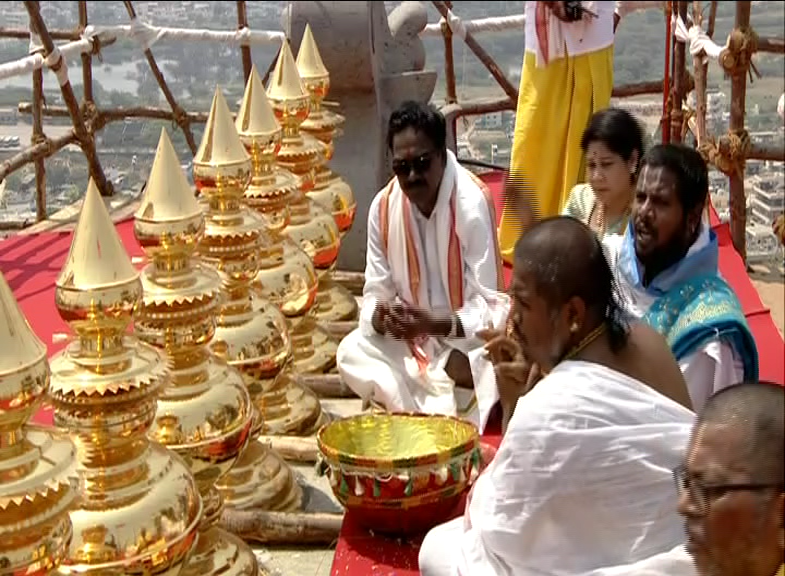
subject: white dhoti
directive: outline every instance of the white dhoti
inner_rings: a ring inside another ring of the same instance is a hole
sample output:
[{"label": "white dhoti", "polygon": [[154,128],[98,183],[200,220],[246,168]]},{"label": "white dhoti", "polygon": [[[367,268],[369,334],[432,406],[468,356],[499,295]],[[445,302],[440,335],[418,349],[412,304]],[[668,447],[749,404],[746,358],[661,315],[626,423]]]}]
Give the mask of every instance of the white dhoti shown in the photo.
[{"label": "white dhoti", "polygon": [[[617,576],[633,565],[670,551],[684,541],[683,525],[676,511],[677,496],[670,471],[681,462],[694,419],[694,413],[637,381],[600,365],[577,361],[562,362],[519,401],[494,460],[477,479],[469,495],[464,516],[433,529],[426,537],[420,552],[420,568],[423,576]],[[645,565],[652,575],[659,562]]]},{"label": "white dhoti", "polygon": [[[337,361],[339,372],[344,382],[363,400],[370,400],[383,406],[389,411],[405,411],[458,416],[471,421],[483,432],[489,413],[498,399],[498,395],[492,363],[485,356],[482,343],[478,343],[472,348],[458,345],[454,347],[442,341],[432,348],[438,347],[425,374],[420,374],[418,367],[407,344],[389,337],[374,334],[366,335],[358,328],[345,337],[338,348]],[[453,381],[443,369],[453,349],[463,353],[468,357],[474,385],[473,390],[456,387]]]}]

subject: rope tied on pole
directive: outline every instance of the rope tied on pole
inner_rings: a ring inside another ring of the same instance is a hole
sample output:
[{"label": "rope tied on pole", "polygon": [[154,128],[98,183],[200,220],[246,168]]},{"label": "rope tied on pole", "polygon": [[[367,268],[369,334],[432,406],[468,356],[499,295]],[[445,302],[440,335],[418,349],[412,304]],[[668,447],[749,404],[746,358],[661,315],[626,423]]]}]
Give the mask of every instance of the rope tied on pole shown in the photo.
[{"label": "rope tied on pole", "polygon": [[94,134],[102,128],[105,123],[101,117],[101,113],[93,101],[84,101],[81,106],[81,111],[85,126],[90,134]]},{"label": "rope tied on pole", "polygon": [[173,114],[173,123],[177,125],[182,131],[190,130],[190,120],[186,111],[179,105],[175,105],[172,110]]},{"label": "rope tied on pole", "polygon": [[730,130],[718,140],[710,138],[697,149],[707,162],[728,176],[734,175],[743,177],[746,166],[746,159],[750,152],[752,147],[749,133],[745,130]]},{"label": "rope tied on pole", "polygon": [[728,40],[719,57],[719,62],[728,76],[732,77],[745,74],[749,72],[751,83],[753,80],[752,71],[758,78],[762,77],[755,65],[752,59],[753,55],[758,51],[758,35],[750,25],[749,27],[737,28],[730,33]]}]

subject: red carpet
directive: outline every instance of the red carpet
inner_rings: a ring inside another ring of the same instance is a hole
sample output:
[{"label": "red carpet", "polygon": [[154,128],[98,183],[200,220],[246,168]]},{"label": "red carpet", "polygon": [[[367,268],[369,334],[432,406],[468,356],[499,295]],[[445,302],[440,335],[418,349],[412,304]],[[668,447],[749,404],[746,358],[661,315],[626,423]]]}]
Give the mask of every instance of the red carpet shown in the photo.
[{"label": "red carpet", "polygon": [[[0,269],[9,283],[33,329],[48,347],[51,356],[62,347],[62,341],[52,336],[70,333],[60,318],[54,305],[54,284],[70,249],[71,235],[63,233],[46,233],[37,235],[16,236],[0,241]],[[347,515],[336,550],[331,576],[405,576],[418,574],[417,557],[420,541],[403,542],[371,536],[353,522],[351,516]],[[745,311],[759,349],[761,378],[785,384],[785,344],[747,275],[742,261],[732,246],[727,225],[718,224],[713,214],[713,224],[720,241],[720,270],[725,278],[730,279]],[[118,224],[117,229],[130,256],[141,256],[142,252],[133,235],[133,223],[129,220]],[[500,203],[503,173],[497,172],[484,176]],[[34,418],[38,422],[51,424],[51,413],[43,411]],[[498,444],[499,439],[498,435],[484,439],[490,444]],[[509,268],[505,274],[509,280]],[[499,205],[498,216],[502,213]]]}]

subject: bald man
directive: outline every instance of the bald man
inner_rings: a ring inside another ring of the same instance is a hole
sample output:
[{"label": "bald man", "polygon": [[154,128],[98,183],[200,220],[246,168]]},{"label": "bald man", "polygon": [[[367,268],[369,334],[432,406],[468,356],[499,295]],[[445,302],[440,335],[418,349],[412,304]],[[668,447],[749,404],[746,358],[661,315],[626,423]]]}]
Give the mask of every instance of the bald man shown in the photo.
[{"label": "bald man", "polygon": [[768,383],[744,383],[724,389],[710,398],[699,419],[691,438],[684,465],[676,470],[676,476],[679,489],[679,512],[686,519],[687,549],[694,559],[698,573],[702,576],[770,576],[783,573],[783,555],[785,551],[785,495],[782,490],[785,486],[785,387]]},{"label": "bald man", "polygon": [[511,333],[503,351],[489,350],[499,378],[510,371],[501,370],[507,364],[536,365],[544,376],[528,392],[504,406],[510,421],[495,459],[475,483],[463,517],[434,529],[427,536],[420,551],[420,569],[423,576],[539,575],[584,576],[593,569],[632,562],[672,549],[684,539],[674,506],[671,470],[683,455],[695,414],[669,395],[690,403],[683,377],[664,339],[648,327],[628,328],[614,298],[613,275],[596,236],[584,223],[566,216],[541,221],[526,232],[517,245],[512,288]]}]

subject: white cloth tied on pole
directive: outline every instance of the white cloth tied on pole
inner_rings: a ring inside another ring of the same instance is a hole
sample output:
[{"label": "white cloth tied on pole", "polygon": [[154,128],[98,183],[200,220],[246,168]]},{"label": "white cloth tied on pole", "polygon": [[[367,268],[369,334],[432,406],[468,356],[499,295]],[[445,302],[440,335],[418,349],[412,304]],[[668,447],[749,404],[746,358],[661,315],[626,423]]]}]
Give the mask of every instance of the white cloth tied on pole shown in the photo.
[{"label": "white cloth tied on pole", "polygon": [[[467,32],[474,34],[489,32],[497,32],[517,29],[523,31],[525,23],[525,15],[521,14],[508,16],[492,17],[472,20],[462,21],[450,11],[448,14],[452,17],[448,23],[454,35],[464,38]],[[442,36],[441,25],[444,20],[443,18],[437,23],[428,24],[419,35],[421,36]],[[459,27],[460,33],[455,27]]]},{"label": "white cloth tied on pole", "polygon": [[[63,86],[69,82],[69,79],[67,66],[67,62],[65,57],[56,45],[55,45],[52,51],[44,60],[44,64],[55,73],[60,86]],[[54,67],[58,65],[59,62],[59,66],[55,69]]]},{"label": "white cloth tied on pole", "polygon": [[702,53],[707,57],[713,60],[718,60],[726,45],[721,46],[716,44],[695,22],[688,30],[685,23],[681,17],[675,15],[671,18],[675,36],[677,40],[688,45],[690,52],[694,56],[698,56]]}]

